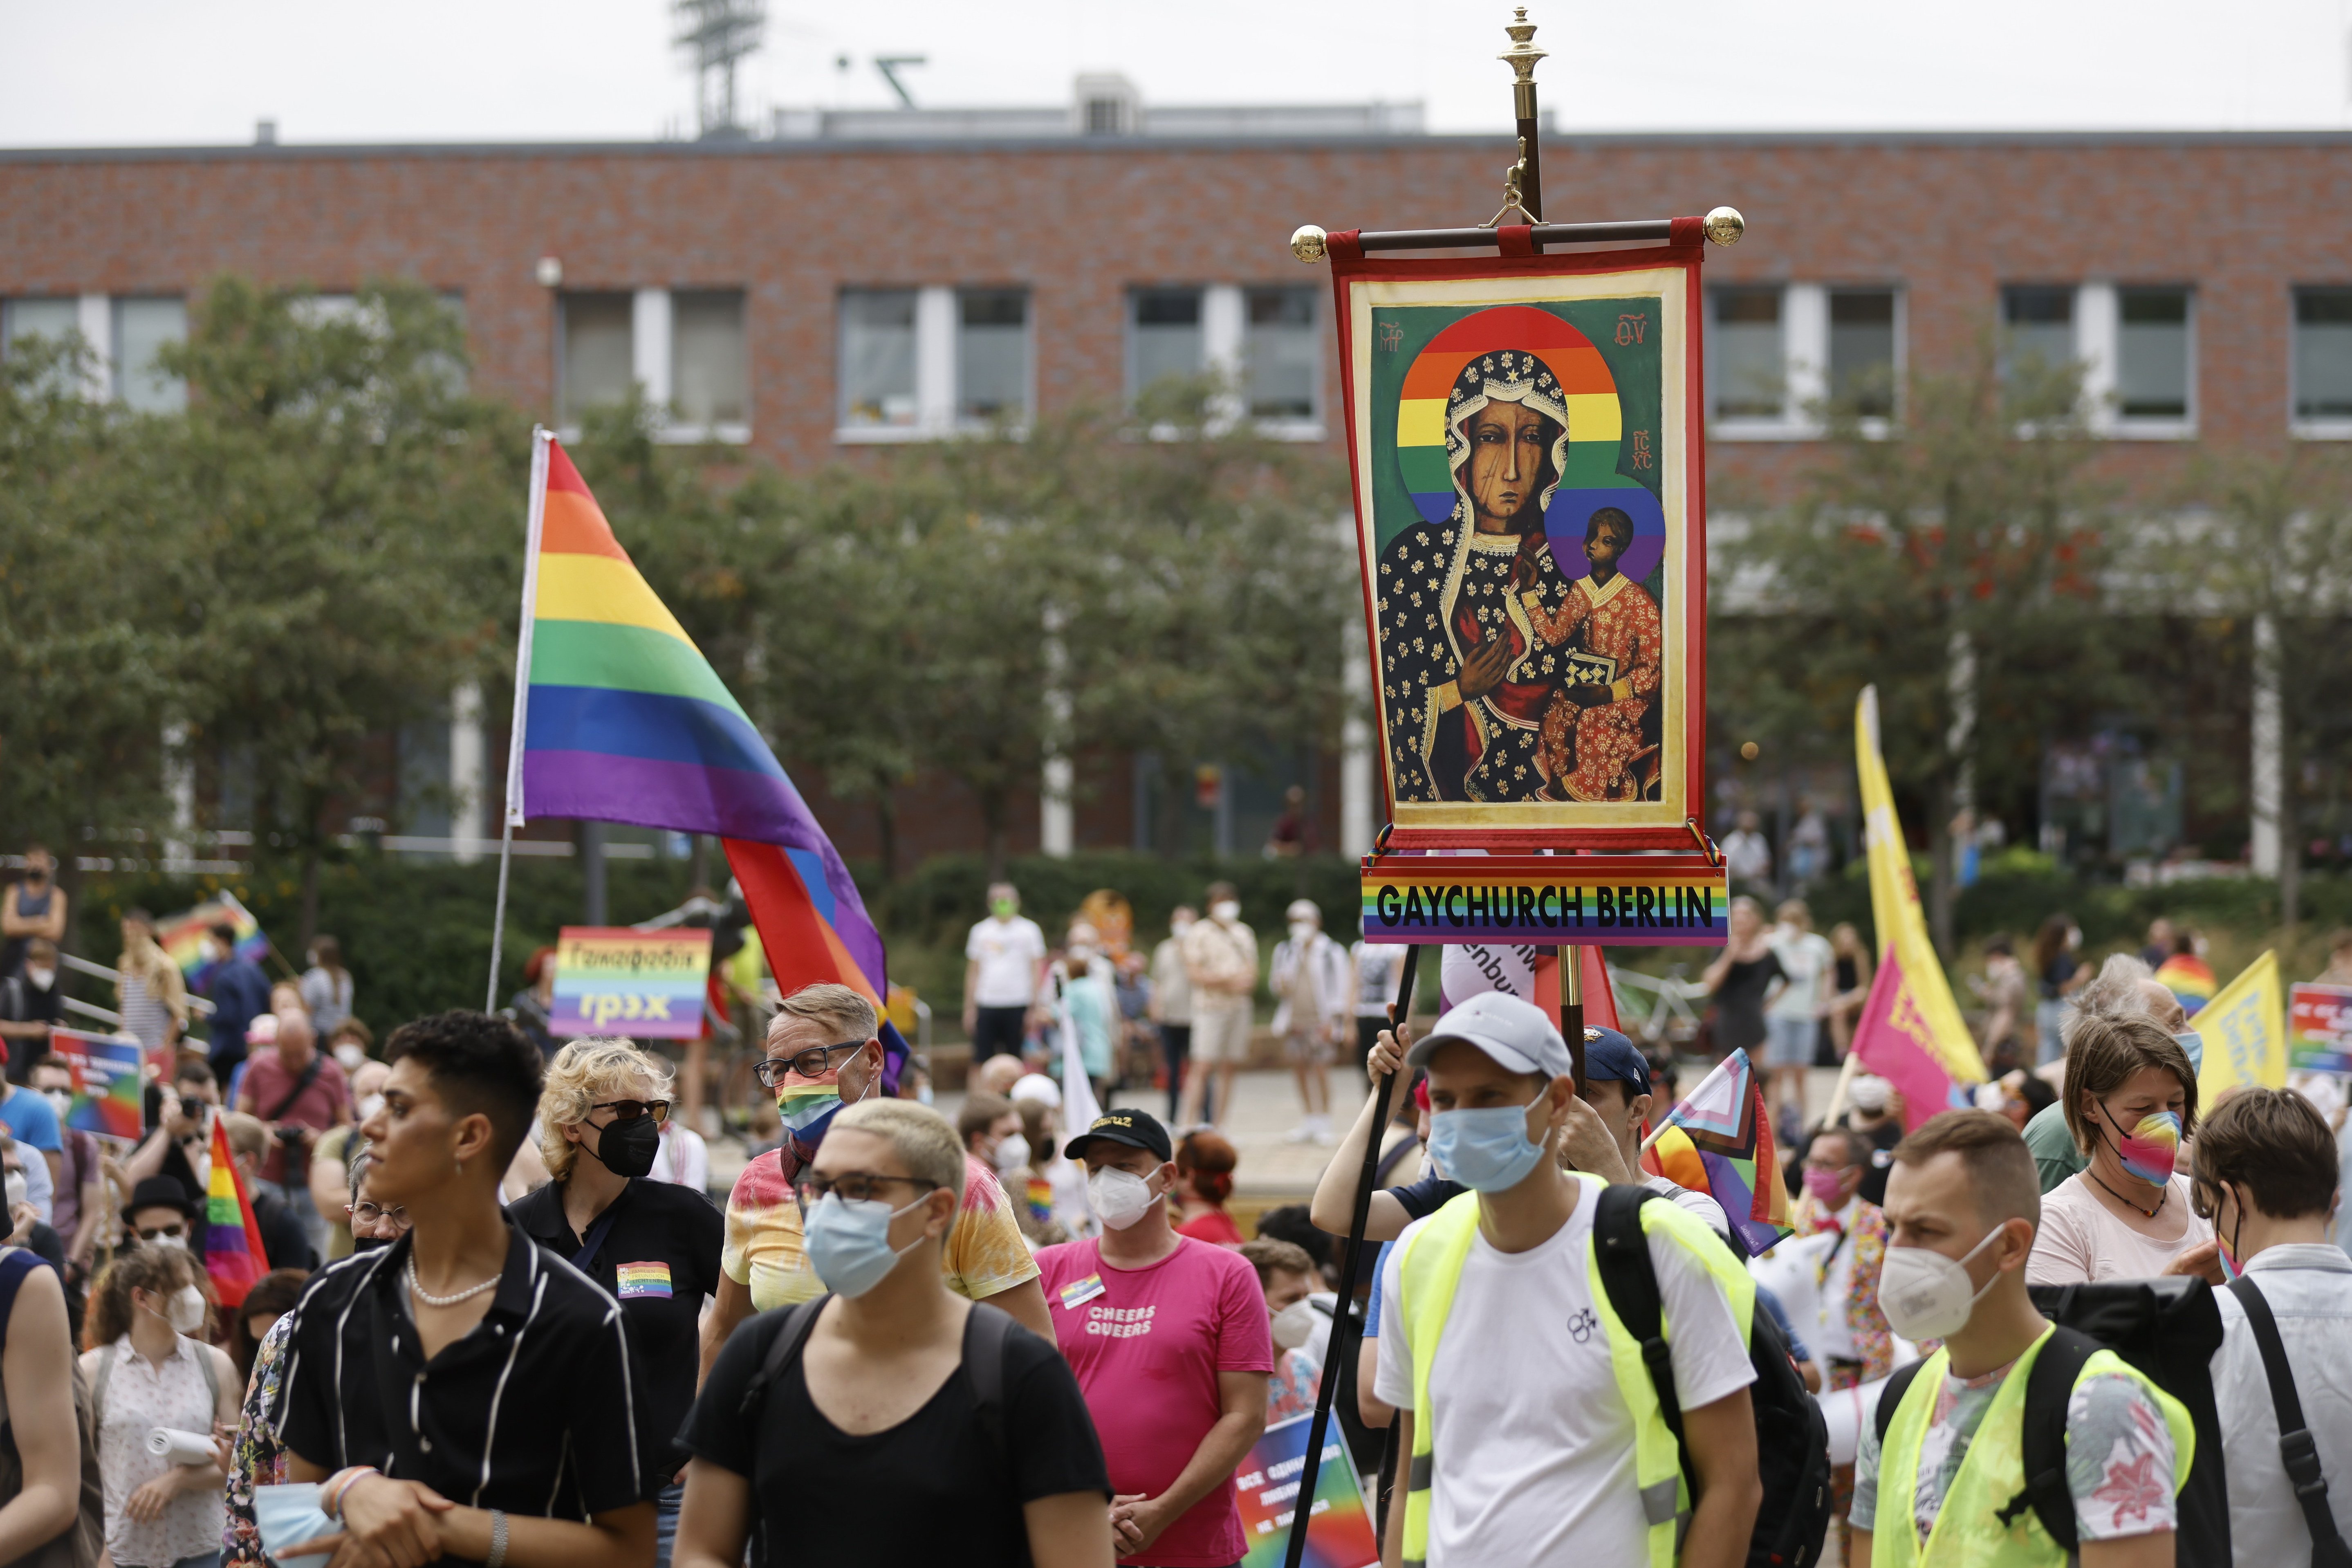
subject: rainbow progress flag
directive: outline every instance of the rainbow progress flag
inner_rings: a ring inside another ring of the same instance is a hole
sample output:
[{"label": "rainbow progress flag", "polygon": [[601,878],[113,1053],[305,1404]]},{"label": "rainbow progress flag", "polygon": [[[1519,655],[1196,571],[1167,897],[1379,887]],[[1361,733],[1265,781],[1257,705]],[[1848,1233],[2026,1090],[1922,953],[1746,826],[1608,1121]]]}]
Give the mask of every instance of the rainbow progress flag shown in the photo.
[{"label": "rainbow progress flag", "polygon": [[233,1309],[242,1303],[249,1289],[268,1272],[269,1266],[247,1192],[227,1141],[225,1117],[215,1115],[213,1119],[209,1176],[205,1207],[205,1263],[221,1305]]},{"label": "rainbow progress flag", "polygon": [[[785,993],[821,980],[847,984],[881,1006],[886,977],[883,944],[844,863],[766,742],[697,646],[638,573],[568,455],[549,432],[536,434],[506,820],[514,826],[544,816],[614,822],[719,837],[749,904],[771,972]],[[886,1092],[893,1091],[906,1047],[896,1028],[885,1022]]]},{"label": "rainbow progress flag", "polygon": [[1669,1111],[1643,1153],[1643,1167],[1691,1190],[1706,1192],[1717,1200],[1751,1255],[1761,1255],[1789,1233],[1788,1200],[1762,1092],[1744,1049],[1735,1049]]},{"label": "rainbow progress flag", "polygon": [[206,941],[211,926],[226,921],[236,931],[236,950],[238,956],[257,963],[269,950],[269,943],[254,917],[233,894],[224,889],[205,902],[157,923],[157,942],[182,971],[191,989],[200,992],[215,966]]}]

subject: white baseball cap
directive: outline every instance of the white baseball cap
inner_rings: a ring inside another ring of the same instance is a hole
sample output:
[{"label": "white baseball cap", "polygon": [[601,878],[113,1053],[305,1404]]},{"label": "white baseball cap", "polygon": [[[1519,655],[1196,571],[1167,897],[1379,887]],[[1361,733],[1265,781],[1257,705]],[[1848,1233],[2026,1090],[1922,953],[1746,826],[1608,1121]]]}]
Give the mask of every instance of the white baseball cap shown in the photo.
[{"label": "white baseball cap", "polygon": [[1016,1080],[1009,1091],[1008,1098],[1015,1104],[1035,1101],[1058,1110],[1061,1104],[1061,1091],[1054,1079],[1043,1074],[1030,1073]]},{"label": "white baseball cap", "polygon": [[1452,1040],[1468,1043],[1510,1071],[1539,1074],[1549,1079],[1571,1074],[1572,1064],[1568,1047],[1554,1022],[1534,1005],[1501,991],[1480,993],[1444,1014],[1429,1035],[1414,1042],[1406,1055],[1407,1065],[1423,1067],[1437,1048]]},{"label": "white baseball cap", "polygon": [[1848,1099],[1857,1109],[1874,1114],[1885,1110],[1893,1089],[1891,1083],[1883,1078],[1864,1072],[1856,1074],[1849,1085]]}]

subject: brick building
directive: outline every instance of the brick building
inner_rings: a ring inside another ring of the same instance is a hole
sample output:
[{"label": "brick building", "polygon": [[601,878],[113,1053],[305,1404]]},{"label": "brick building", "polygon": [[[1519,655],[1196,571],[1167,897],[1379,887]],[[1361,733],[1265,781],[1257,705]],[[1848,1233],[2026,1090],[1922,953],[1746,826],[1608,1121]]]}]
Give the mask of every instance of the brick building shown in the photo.
[{"label": "brick building", "polygon": [[[1160,373],[1232,368],[1255,415],[1288,439],[1339,444],[1327,278],[1288,256],[1292,227],[1459,226],[1493,212],[1508,152],[1504,138],[1423,135],[1416,106],[1192,110],[1141,105],[1118,80],[1093,79],[1066,109],[780,113],[768,138],[635,145],[253,147],[0,152],[0,338],[79,327],[108,363],[106,391],[142,406],[169,406],[180,393],[145,370],[155,343],[184,330],[184,299],[228,270],[340,294],[375,276],[415,277],[462,302],[480,386],[560,426],[635,380],[673,410],[680,439],[714,436],[793,468],[848,458],[873,445],[935,438],[1003,415],[1123,397]],[[2352,437],[2352,138],[2312,134],[1552,135],[1543,150],[1547,210],[1556,219],[1672,216],[1731,203],[1749,219],[1744,244],[1709,255],[1711,492],[1759,504],[1784,494],[1816,447],[1806,403],[1880,372],[1958,363],[1996,322],[2021,343],[2083,360],[2111,471],[2153,496],[2198,452]],[[1136,830],[1130,795],[1106,776],[1066,829],[1032,813],[1029,844],[1125,845]],[[905,811],[911,854],[976,842],[976,817],[946,793]],[[1324,779],[1322,842],[1358,840],[1370,820],[1335,761]],[[1276,790],[1226,799],[1225,842],[1253,847]],[[460,773],[499,752],[477,730],[442,745]],[[861,821],[835,820],[846,851],[870,847]]]}]

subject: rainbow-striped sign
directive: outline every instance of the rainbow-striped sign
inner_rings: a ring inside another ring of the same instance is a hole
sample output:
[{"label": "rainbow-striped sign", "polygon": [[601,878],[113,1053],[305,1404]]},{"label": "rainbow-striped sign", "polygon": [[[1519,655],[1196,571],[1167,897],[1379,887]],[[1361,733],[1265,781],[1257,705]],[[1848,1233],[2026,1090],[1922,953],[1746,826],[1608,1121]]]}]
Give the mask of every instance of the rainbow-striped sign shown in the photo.
[{"label": "rainbow-striped sign", "polygon": [[557,1036],[611,1034],[638,1038],[694,1038],[701,1034],[712,933],[708,930],[693,928],[645,931],[625,928],[562,928],[549,1032]]},{"label": "rainbow-striped sign", "polygon": [[1361,879],[1363,935],[1370,942],[1597,945],[1717,945],[1727,936],[1727,875],[1701,858],[1674,855],[1482,857],[1391,855],[1367,862]]},{"label": "rainbow-striped sign", "polygon": [[48,1049],[66,1064],[71,1078],[71,1100],[66,1120],[67,1127],[104,1137],[135,1142],[143,1135],[143,1057],[137,1039],[108,1037],[64,1028],[51,1029]]}]

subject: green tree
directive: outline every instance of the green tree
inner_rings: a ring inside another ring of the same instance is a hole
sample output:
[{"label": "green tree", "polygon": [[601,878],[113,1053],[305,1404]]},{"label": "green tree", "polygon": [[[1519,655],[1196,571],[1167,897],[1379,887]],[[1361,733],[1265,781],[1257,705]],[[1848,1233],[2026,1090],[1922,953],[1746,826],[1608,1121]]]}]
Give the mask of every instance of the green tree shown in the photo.
[{"label": "green tree", "polygon": [[82,395],[92,366],[79,340],[66,345],[19,340],[0,363],[0,821],[58,849],[68,880],[76,874],[75,847],[91,834],[159,841],[168,821],[162,737],[188,700],[187,639],[170,611],[182,592],[169,542],[180,521],[163,501],[145,420],[129,419]]},{"label": "green tree", "polygon": [[2300,921],[2303,832],[2300,798],[2306,764],[2340,766],[2352,758],[2352,654],[2343,632],[2352,610],[2352,471],[2333,453],[2296,451],[2281,456],[2244,453],[2215,458],[2200,465],[2185,491],[2187,502],[2165,522],[2152,572],[2140,584],[2149,609],[2158,615],[2218,612],[2234,618],[2252,631],[2256,727],[2274,724],[2278,761],[2279,919],[2291,928]]},{"label": "green tree", "polygon": [[455,685],[497,668],[511,646],[520,559],[515,542],[523,455],[518,421],[465,392],[464,331],[456,310],[416,284],[370,285],[349,311],[324,311],[300,289],[268,289],[231,276],[215,281],[194,311],[189,340],[163,354],[163,368],[189,384],[187,414],[146,425],[169,528],[161,534],[174,590],[161,617],[183,648],[192,746],[248,768],[259,852],[274,847],[299,866],[302,942],[315,933],[320,862],[338,833],[330,808],[363,809],[384,760],[381,739],[405,723],[437,715]]},{"label": "green tree", "polygon": [[1954,890],[1950,826],[1964,778],[1978,798],[1997,798],[2034,780],[2047,735],[2061,720],[2115,694],[2121,632],[2105,577],[2115,551],[2105,522],[2106,496],[2087,471],[2095,452],[2081,418],[2078,374],[2030,363],[2001,366],[1989,340],[1962,374],[1913,377],[1891,430],[1867,425],[1849,408],[1830,409],[1826,455],[1796,505],[1759,515],[1743,536],[1726,541],[1710,642],[1710,707],[1739,717],[1743,733],[1776,731],[1801,753],[1851,758],[1853,703],[1863,684],[1877,683],[1884,750],[1895,790],[1924,803],[1931,850],[1930,926],[1939,948],[1950,950]]}]

